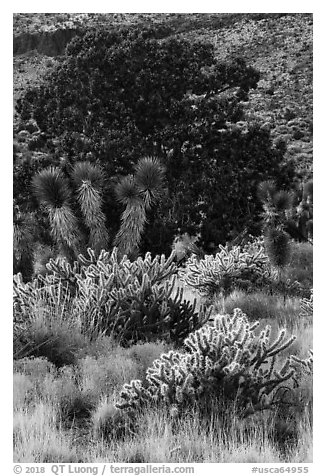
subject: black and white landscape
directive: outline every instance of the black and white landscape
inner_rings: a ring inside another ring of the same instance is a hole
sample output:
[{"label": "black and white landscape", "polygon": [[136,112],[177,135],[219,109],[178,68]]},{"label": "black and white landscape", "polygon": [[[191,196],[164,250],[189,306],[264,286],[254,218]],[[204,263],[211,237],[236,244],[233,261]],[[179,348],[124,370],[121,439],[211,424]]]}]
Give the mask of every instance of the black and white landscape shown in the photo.
[{"label": "black and white landscape", "polygon": [[104,462],[157,463],[312,463],[312,358],[313,156],[312,78],[313,14],[292,13],[168,14],[68,14],[15,13],[14,18],[14,192],[14,300],[14,461],[33,463],[87,463]]}]

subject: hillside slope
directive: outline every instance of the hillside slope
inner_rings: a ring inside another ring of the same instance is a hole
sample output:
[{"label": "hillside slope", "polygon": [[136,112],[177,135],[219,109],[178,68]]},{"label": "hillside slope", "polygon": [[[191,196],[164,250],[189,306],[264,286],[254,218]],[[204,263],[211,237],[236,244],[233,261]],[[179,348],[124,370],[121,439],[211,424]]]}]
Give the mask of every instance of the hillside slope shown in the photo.
[{"label": "hillside slope", "polygon": [[[217,58],[224,59],[231,56],[242,56],[250,64],[261,72],[261,79],[256,90],[251,92],[249,102],[245,103],[247,120],[257,120],[270,130],[275,141],[282,142],[287,146],[286,158],[294,158],[299,174],[304,178],[311,176],[313,151],[312,141],[313,137],[312,85],[313,69],[313,23],[312,14],[14,14],[14,97],[15,101],[29,86],[38,84],[46,72],[57,64],[69,40],[76,34],[80,34],[89,27],[113,28],[118,25],[151,24],[166,24],[171,34],[201,41],[208,41],[214,44]],[[15,114],[15,133],[23,127],[18,125],[19,119]],[[20,140],[22,147],[25,140]]]}]

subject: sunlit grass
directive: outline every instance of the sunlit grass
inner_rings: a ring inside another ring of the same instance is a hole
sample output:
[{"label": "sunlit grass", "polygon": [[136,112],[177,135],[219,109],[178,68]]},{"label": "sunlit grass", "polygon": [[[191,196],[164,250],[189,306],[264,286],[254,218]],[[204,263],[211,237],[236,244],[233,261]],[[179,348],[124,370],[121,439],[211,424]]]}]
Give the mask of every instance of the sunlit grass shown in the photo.
[{"label": "sunlit grass", "polygon": [[[144,380],[148,366],[170,347],[164,342],[139,343],[128,348],[122,348],[109,337],[100,335],[93,339],[83,336],[78,326],[73,327],[74,320],[53,308],[52,313],[45,315],[41,308],[36,311],[25,336],[35,350],[36,343],[42,343],[43,349],[39,358],[29,358],[30,352],[22,352],[23,359],[16,359],[14,365],[14,462],[73,462],[186,463],[200,462],[207,463],[312,463],[312,376],[303,376],[298,387],[291,396],[293,405],[280,411],[269,409],[240,420],[233,408],[226,408],[222,421],[218,411],[203,422],[202,416],[195,410],[190,411],[181,418],[172,415],[164,408],[144,410],[133,422],[114,405],[124,383],[134,379]],[[283,352],[283,358],[291,354],[304,358],[313,346],[312,317],[300,317],[300,299],[294,297],[272,296],[263,292],[250,294],[240,291],[235,291],[222,302],[214,301],[214,313],[225,312],[231,313],[237,307],[242,309],[252,321],[259,320],[261,329],[268,324],[272,327],[271,340],[277,336],[280,329],[286,328],[288,337],[293,334],[298,337],[291,346]],[[183,298],[193,303],[196,299],[196,308],[208,304],[200,294],[184,284],[182,277],[178,277],[176,287],[181,286],[184,291]],[[282,358],[277,357],[276,367],[280,366]],[[48,350],[44,343],[53,334],[48,344]]]}]

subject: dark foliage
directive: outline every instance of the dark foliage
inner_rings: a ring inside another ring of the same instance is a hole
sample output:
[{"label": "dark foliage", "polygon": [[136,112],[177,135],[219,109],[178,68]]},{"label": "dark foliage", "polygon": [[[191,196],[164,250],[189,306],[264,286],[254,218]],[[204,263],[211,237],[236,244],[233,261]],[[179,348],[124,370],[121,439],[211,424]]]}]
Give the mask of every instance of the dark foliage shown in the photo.
[{"label": "dark foliage", "polygon": [[[165,28],[141,29],[130,28],[108,32],[94,30],[74,39],[67,47],[66,58],[38,89],[29,90],[18,103],[18,109],[24,121],[33,115],[39,127],[51,139],[56,139],[56,155],[65,157],[68,164],[85,159],[100,162],[108,176],[113,178],[130,174],[139,157],[146,155],[157,155],[166,167],[168,194],[162,198],[148,221],[142,249],[157,253],[168,252],[174,236],[179,233],[202,233],[202,245],[208,250],[210,242],[214,246],[235,237],[246,223],[252,233],[257,231],[261,206],[255,193],[258,182],[274,178],[278,186],[287,187],[293,176],[292,165],[283,165],[283,151],[272,147],[269,133],[258,126],[240,122],[243,118],[241,102],[247,99],[249,91],[257,86],[260,74],[240,58],[219,64],[214,57],[214,50],[211,44],[195,43],[172,37],[166,38],[168,33]],[[112,216],[112,203],[106,202],[103,208],[113,227],[116,216]]]}]

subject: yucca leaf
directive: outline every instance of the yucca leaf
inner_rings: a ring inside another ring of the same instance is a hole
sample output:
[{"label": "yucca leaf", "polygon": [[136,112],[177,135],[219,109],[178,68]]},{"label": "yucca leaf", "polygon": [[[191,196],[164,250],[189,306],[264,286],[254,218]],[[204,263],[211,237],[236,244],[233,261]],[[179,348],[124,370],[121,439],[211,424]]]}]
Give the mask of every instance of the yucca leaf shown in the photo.
[{"label": "yucca leaf", "polygon": [[149,206],[152,200],[156,200],[161,195],[163,187],[165,169],[157,157],[145,157],[139,160],[135,168],[135,180],[140,192],[140,193],[144,195],[144,199],[146,206]]},{"label": "yucca leaf", "polygon": [[109,234],[107,228],[105,227],[105,223],[100,226],[95,227],[90,229],[89,242],[89,247],[93,249],[97,254],[101,252],[103,249],[106,250],[108,246],[109,238]]},{"label": "yucca leaf", "polygon": [[270,180],[262,182],[258,185],[257,191],[257,195],[259,199],[263,202],[267,202],[272,200],[272,198],[276,192],[277,191],[276,186],[274,182]]},{"label": "yucca leaf", "polygon": [[98,215],[101,213],[102,202],[102,198],[98,190],[94,188],[90,182],[86,181],[80,185],[78,189],[77,198],[87,226],[90,227],[96,224]]},{"label": "yucca leaf", "polygon": [[13,234],[13,246],[14,256],[17,261],[20,261],[25,254],[31,256],[33,250],[35,239],[35,224],[33,221],[33,217],[29,214],[22,215],[18,207],[15,207],[13,215],[14,219]]},{"label": "yucca leaf", "polygon": [[79,162],[74,165],[71,176],[76,187],[78,190],[82,185],[83,183],[87,182],[91,184],[93,188],[99,191],[103,190],[104,178],[104,173],[100,167],[87,161]]},{"label": "yucca leaf", "polygon": [[79,162],[75,164],[72,174],[72,178],[77,189],[77,199],[85,221],[85,223],[90,232],[88,246],[92,248],[96,253],[108,247],[109,235],[106,226],[106,219],[102,209],[103,200],[102,199],[102,195],[104,180],[104,175],[102,171],[99,167],[88,162]]},{"label": "yucca leaf", "polygon": [[123,204],[127,206],[133,206],[131,205],[139,206],[142,201],[141,196],[140,198],[139,190],[135,181],[135,179],[132,175],[128,175],[130,176],[123,177],[117,185],[115,189],[116,196],[118,200]]},{"label": "yucca leaf", "polygon": [[49,209],[49,215],[51,227],[51,231],[56,241],[60,243],[62,242],[66,244],[71,248],[77,252],[80,248],[81,243],[80,240],[80,235],[77,218],[76,217],[68,205],[63,206]]},{"label": "yucca leaf", "polygon": [[138,204],[133,206],[128,205],[124,211],[121,218],[122,222],[119,231],[116,236],[115,240],[114,245],[118,247],[119,251],[122,255],[129,255],[137,249],[139,245],[146,221],[146,212],[145,207],[143,202],[138,202]]},{"label": "yucca leaf", "polygon": [[273,197],[273,203],[275,207],[275,208],[278,212],[287,210],[292,207],[293,199],[293,195],[287,191],[281,190],[277,192],[276,192]]},{"label": "yucca leaf", "polygon": [[265,246],[266,251],[271,262],[274,266],[279,267],[283,267],[288,264],[291,256],[291,246],[288,235],[282,230],[272,228],[266,230],[264,238]]},{"label": "yucca leaf", "polygon": [[69,187],[69,183],[59,168],[53,167],[52,166],[42,171],[33,178],[32,182],[32,186],[34,190],[34,193],[39,202],[48,208],[52,208],[61,207],[71,199],[71,193]]}]

